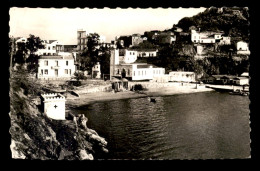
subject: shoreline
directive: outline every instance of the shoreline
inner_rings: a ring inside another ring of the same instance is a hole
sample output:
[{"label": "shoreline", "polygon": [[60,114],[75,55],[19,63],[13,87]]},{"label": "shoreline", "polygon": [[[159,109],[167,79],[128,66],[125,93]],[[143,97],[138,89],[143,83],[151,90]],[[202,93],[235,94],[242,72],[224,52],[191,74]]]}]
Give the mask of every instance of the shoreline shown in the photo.
[{"label": "shoreline", "polygon": [[203,87],[198,86],[197,90],[193,87],[187,86],[174,86],[172,87],[151,88],[147,90],[139,92],[127,91],[119,92],[115,93],[111,92],[98,92],[92,93],[80,94],[80,98],[72,95],[68,95],[66,101],[66,106],[69,108],[73,108],[91,104],[96,102],[100,102],[107,101],[124,99],[141,98],[150,96],[151,97],[162,96],[166,96],[184,94],[189,94],[194,93],[205,92],[214,91],[214,89]]}]

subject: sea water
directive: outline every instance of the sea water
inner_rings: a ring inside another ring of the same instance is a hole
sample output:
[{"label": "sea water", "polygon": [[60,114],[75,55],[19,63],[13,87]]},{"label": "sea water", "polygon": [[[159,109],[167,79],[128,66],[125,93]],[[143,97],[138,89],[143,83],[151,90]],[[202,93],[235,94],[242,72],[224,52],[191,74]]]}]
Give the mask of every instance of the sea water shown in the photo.
[{"label": "sea water", "polygon": [[250,144],[249,107],[250,101],[247,96],[229,95],[228,93],[212,92],[205,92],[203,93],[198,93],[156,97],[156,103],[152,103],[146,98],[129,99],[99,102],[72,110],[73,113],[83,113],[89,119],[87,125],[98,132],[98,134],[105,138],[108,143],[107,147],[109,151],[108,156],[99,156],[99,158],[112,159],[187,159],[246,158],[250,156]]}]

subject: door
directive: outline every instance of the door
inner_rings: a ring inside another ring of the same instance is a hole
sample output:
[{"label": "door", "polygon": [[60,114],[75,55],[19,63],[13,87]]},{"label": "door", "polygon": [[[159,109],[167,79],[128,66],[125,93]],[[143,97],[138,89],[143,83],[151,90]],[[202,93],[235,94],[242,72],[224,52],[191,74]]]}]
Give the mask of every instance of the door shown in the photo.
[{"label": "door", "polygon": [[58,69],[55,69],[55,76],[58,76]]},{"label": "door", "polygon": [[126,72],[124,68],[121,73],[122,78],[125,78],[126,74]]}]

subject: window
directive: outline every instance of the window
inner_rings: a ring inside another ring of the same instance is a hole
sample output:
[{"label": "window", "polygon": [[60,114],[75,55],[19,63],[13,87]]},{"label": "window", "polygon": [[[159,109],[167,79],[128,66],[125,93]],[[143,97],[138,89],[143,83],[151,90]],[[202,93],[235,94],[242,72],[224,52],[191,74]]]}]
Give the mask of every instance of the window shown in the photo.
[{"label": "window", "polygon": [[44,72],[45,75],[48,75],[48,69],[45,69]]},{"label": "window", "polygon": [[66,66],[68,66],[68,61],[66,61]]},{"label": "window", "polygon": [[50,50],[50,47],[48,47],[48,50]]},{"label": "window", "polygon": [[71,76],[71,69],[69,69],[69,73]]},{"label": "window", "polygon": [[43,55],[46,55],[46,53],[43,53]]},{"label": "window", "polygon": [[130,54],[131,56],[131,51]]},{"label": "window", "polygon": [[55,46],[53,46],[53,50],[55,50]]},{"label": "window", "polygon": [[47,66],[48,66],[48,61],[44,61],[44,65]]},{"label": "window", "polygon": [[135,77],[135,70],[133,74],[134,74]]},{"label": "window", "polygon": [[68,69],[65,69],[65,74],[68,74]]},{"label": "window", "polygon": [[41,69],[41,75],[43,75],[43,69]]},{"label": "window", "polygon": [[56,65],[57,67],[58,65],[58,61],[55,61]]},{"label": "window", "polygon": [[128,75],[130,75],[130,69],[128,69]]},{"label": "window", "polygon": [[134,51],[133,54],[134,55],[135,55]]}]

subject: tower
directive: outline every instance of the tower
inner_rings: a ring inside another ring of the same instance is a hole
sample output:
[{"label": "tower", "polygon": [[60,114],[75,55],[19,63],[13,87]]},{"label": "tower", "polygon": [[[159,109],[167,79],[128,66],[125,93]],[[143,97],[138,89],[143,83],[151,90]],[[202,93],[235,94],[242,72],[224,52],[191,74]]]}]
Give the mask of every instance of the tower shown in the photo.
[{"label": "tower", "polygon": [[119,63],[119,50],[117,49],[113,49],[112,51],[111,49],[110,64],[110,81],[113,75],[114,77],[115,73],[115,65],[118,65]]},{"label": "tower", "polygon": [[41,96],[42,104],[44,112],[47,116],[48,117],[57,120],[65,120],[65,101],[66,101],[64,96],[60,94],[54,93],[51,93],[47,94],[42,94]]},{"label": "tower", "polygon": [[78,29],[77,32],[77,49],[79,52],[85,50],[83,49],[87,47],[87,38],[86,31],[82,29]]}]

